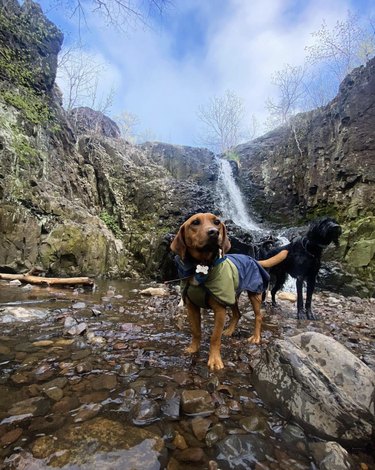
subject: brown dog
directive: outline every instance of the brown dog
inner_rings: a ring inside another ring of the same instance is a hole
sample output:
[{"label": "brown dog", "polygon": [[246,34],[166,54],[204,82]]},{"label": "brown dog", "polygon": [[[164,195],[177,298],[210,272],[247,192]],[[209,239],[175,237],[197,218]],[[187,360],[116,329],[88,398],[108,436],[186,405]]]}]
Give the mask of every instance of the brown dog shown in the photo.
[{"label": "brown dog", "polygon": [[[262,292],[266,289],[269,277],[263,268],[271,267],[279,263],[286,257],[287,253],[283,252],[272,258],[259,262],[246,255],[232,255],[224,256],[231,248],[225,225],[212,213],[199,213],[189,218],[180,228],[171,245],[171,250],[177,254],[177,262],[183,290],[183,298],[186,303],[192,332],[192,341],[186,352],[191,354],[199,351],[201,339],[201,308],[211,307],[214,312],[214,328],[211,338],[208,365],[211,370],[219,370],[224,367],[221,356],[221,338],[223,334],[228,336],[232,335],[240,318],[240,313],[237,300],[240,292],[246,289],[255,315],[255,331],[248,341],[255,344],[260,344],[262,315],[260,311]],[[223,332],[227,305],[231,308],[232,316],[227,329]],[[241,278],[240,273],[246,273]]]}]

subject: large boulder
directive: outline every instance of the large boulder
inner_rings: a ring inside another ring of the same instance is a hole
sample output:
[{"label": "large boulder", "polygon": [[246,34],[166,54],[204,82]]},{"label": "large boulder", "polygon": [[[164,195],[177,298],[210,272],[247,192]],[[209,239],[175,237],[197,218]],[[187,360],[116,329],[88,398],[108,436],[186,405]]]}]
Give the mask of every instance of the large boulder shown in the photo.
[{"label": "large boulder", "polygon": [[319,333],[308,332],[297,335],[287,340],[277,340],[265,350],[260,360],[253,370],[253,381],[258,394],[265,402],[279,410],[285,417],[294,419],[308,432],[323,438],[342,442],[350,445],[360,442],[368,442],[371,438],[374,428],[374,403],[375,373],[341,344],[331,338]]}]

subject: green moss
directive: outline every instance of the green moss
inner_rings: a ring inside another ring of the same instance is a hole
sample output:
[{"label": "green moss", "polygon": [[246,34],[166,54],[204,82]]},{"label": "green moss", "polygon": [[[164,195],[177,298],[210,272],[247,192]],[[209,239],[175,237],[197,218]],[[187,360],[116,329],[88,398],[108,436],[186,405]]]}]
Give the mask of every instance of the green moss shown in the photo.
[{"label": "green moss", "polygon": [[101,212],[99,217],[114,234],[117,238],[121,238],[123,234],[114,216],[110,214],[105,210]]},{"label": "green moss", "polygon": [[28,164],[37,157],[38,153],[36,149],[31,146],[26,136],[19,134],[14,134],[13,139],[13,145],[14,151],[18,159],[21,164]]},{"label": "green moss", "polygon": [[42,124],[47,122],[52,118],[50,109],[46,99],[43,95],[39,95],[31,89],[24,88],[17,91],[4,90],[0,90],[0,95],[6,103],[13,106],[17,109],[21,111],[24,116],[31,122],[35,124]]},{"label": "green moss", "polygon": [[238,163],[240,162],[240,158],[238,154],[235,151],[231,150],[232,151],[228,151],[224,154],[224,158],[230,161],[234,161]]}]

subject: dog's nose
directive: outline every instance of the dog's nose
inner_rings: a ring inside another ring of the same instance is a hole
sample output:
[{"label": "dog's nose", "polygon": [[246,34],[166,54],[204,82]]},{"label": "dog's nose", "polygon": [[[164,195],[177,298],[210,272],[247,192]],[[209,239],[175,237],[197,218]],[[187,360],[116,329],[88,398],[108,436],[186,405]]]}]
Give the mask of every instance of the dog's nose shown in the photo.
[{"label": "dog's nose", "polygon": [[210,238],[218,238],[219,234],[219,230],[215,228],[210,228],[207,233]]}]

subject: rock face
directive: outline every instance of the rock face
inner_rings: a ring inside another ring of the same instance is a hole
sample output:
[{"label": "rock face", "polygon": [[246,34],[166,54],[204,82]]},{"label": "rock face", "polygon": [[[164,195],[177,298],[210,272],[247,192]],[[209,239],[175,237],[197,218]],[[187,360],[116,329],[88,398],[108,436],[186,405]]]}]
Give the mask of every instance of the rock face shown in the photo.
[{"label": "rock face", "polygon": [[[207,182],[207,169],[214,160],[213,155],[203,149],[177,147],[175,152],[188,169],[194,168],[195,179],[186,182],[187,175],[174,171],[167,159],[158,158],[153,145],[149,149],[131,145],[119,138],[119,129],[113,121],[100,113],[81,107],[68,116],[61,107],[59,91],[54,87],[57,58],[63,35],[43,15],[39,7],[31,2],[25,2],[21,8],[15,0],[7,2],[0,15],[1,28],[0,37],[1,56],[10,58],[0,69],[0,271],[23,272],[36,266],[53,275],[65,275],[118,276],[154,273],[164,261],[167,252],[164,237],[168,232],[175,231],[182,221],[195,211],[211,209],[213,202],[212,189]],[[168,146],[169,154],[174,153],[173,146]],[[205,187],[199,185],[199,181],[205,181]]]},{"label": "rock face", "polygon": [[277,223],[288,224],[322,215],[336,216],[343,225],[342,247],[336,258],[344,261],[346,269],[365,280],[372,294],[375,277],[375,219],[374,215],[375,203],[374,183],[375,179],[375,141],[373,131],[375,124],[374,112],[375,98],[375,58],[367,64],[352,71],[341,84],[337,97],[323,108],[296,116],[288,126],[277,129],[249,143],[238,146],[235,151],[240,157],[240,183],[249,203],[266,218]]},{"label": "rock face", "polygon": [[260,396],[269,404],[276,407],[284,416],[293,418],[307,431],[318,436],[352,445],[359,442],[370,442],[375,422],[374,405],[375,373],[337,341],[322,334],[309,332],[300,334],[288,340],[278,340],[268,347],[253,372],[254,384]]},{"label": "rock face", "polygon": [[70,111],[69,118],[77,134],[88,134],[92,133],[95,135],[99,135],[112,138],[119,138],[121,134],[119,127],[113,120],[106,116],[101,112],[92,110],[91,108],[85,107],[79,107]]}]

